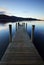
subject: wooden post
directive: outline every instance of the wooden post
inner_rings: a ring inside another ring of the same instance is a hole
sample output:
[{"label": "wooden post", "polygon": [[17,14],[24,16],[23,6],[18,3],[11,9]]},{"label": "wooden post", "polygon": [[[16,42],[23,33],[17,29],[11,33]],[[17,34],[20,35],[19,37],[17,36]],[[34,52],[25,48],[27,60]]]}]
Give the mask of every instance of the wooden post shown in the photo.
[{"label": "wooden post", "polygon": [[27,22],[26,24],[26,31],[27,29]]},{"label": "wooden post", "polygon": [[17,30],[17,22],[16,24],[16,32]]},{"label": "wooden post", "polygon": [[12,42],[12,25],[10,23],[9,28],[9,41]]},{"label": "wooden post", "polygon": [[34,42],[34,33],[35,25],[32,25],[32,29],[31,36],[31,41]]},{"label": "wooden post", "polygon": [[18,30],[19,28],[19,21],[18,23]]}]

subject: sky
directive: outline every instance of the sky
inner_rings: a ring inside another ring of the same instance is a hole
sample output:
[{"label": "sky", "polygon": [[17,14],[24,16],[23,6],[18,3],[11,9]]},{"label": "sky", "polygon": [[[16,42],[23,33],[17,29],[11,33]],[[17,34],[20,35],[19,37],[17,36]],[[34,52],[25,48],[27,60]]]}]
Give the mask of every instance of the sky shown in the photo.
[{"label": "sky", "polygon": [[29,17],[41,19],[44,19],[44,0],[0,0],[0,14],[4,13],[5,14],[14,16],[13,15],[15,16],[22,17]]}]

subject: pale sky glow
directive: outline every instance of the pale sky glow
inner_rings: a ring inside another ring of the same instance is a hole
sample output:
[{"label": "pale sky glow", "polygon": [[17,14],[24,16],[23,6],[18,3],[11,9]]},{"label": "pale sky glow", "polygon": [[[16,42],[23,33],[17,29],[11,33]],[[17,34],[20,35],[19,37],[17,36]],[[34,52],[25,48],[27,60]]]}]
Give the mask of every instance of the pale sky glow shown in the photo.
[{"label": "pale sky glow", "polygon": [[0,31],[5,30],[9,29],[8,28],[8,26],[4,27],[6,26],[0,26]]},{"label": "pale sky glow", "polygon": [[[34,21],[30,23],[31,22],[25,21],[25,23],[27,23],[29,25],[40,25],[44,26],[44,21]],[[8,30],[9,30],[9,26],[8,25],[10,24],[15,26],[16,23],[6,23],[8,24],[4,24],[4,26],[0,26],[0,31],[5,30],[3,31]],[[19,23],[22,25],[22,22]],[[17,23],[18,23],[18,22],[17,21]]]},{"label": "pale sky glow", "polygon": [[39,18],[37,19],[41,18],[39,19],[44,19],[44,0],[0,0],[0,12],[3,11],[6,13],[4,14],[11,15],[12,15],[20,17],[26,17]]}]

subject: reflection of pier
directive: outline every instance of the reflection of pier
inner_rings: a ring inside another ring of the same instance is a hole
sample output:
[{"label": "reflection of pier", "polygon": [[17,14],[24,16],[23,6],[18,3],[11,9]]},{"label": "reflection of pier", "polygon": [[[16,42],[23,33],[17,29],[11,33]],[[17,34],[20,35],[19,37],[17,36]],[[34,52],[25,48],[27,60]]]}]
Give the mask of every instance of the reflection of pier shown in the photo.
[{"label": "reflection of pier", "polygon": [[[15,65],[16,64],[42,65],[43,64],[43,61],[42,59],[38,53],[34,45],[32,42],[34,37],[34,26],[32,26],[32,35],[31,35],[31,40],[30,39],[26,31],[24,26],[25,26],[25,24],[20,25],[17,27],[18,24],[16,24],[16,29],[17,31],[16,31],[16,35],[13,37],[13,40],[12,40],[12,35],[11,35],[11,24],[9,28],[10,29],[10,41],[11,43],[8,46],[7,50],[6,51],[1,60],[0,65]],[[26,28],[27,28],[27,24],[26,24]],[[32,41],[31,41],[32,40]]]}]

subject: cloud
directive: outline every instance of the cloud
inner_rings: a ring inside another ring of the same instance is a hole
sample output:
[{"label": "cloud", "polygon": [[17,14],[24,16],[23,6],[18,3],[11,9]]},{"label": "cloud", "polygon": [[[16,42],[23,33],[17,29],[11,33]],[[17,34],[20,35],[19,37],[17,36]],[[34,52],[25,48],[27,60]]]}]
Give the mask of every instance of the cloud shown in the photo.
[{"label": "cloud", "polygon": [[0,7],[0,11],[6,11],[6,9],[2,7]]},{"label": "cloud", "polygon": [[11,16],[12,14],[10,10],[9,12],[9,10],[2,7],[0,7],[0,14],[5,14]]},{"label": "cloud", "polygon": [[5,14],[6,13],[6,9],[1,7],[0,8],[0,14]]},{"label": "cloud", "polygon": [[0,14],[5,14],[5,12],[3,11],[1,11]]}]

